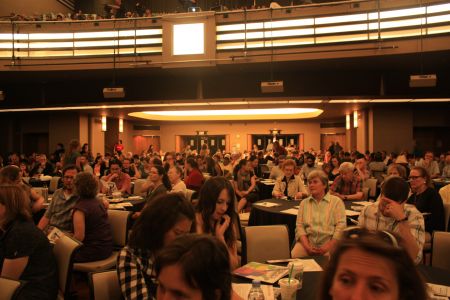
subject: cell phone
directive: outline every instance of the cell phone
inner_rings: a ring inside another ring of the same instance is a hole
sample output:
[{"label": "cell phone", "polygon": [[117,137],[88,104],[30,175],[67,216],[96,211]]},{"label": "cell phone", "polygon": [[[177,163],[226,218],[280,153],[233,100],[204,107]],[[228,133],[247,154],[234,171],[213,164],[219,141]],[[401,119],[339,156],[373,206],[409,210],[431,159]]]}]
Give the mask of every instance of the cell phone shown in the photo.
[{"label": "cell phone", "polygon": [[222,225],[225,221],[225,217],[224,219],[223,215],[220,221],[220,225]]}]

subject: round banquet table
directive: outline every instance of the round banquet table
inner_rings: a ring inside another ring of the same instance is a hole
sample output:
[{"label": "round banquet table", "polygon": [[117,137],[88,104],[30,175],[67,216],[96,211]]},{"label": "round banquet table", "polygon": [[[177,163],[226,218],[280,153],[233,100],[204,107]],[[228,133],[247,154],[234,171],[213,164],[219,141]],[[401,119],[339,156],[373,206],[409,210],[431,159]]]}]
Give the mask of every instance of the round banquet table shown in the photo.
[{"label": "round banquet table", "polygon": [[[252,206],[248,223],[249,226],[267,225],[275,225],[284,224],[288,226],[289,237],[292,247],[295,238],[295,234],[296,224],[297,215],[295,215],[283,212],[285,210],[293,208],[298,208],[300,201],[291,201],[273,198],[271,199],[262,200],[255,202]],[[261,206],[257,204],[265,202],[269,202],[277,204],[277,206],[269,207]],[[345,207],[349,211],[354,201],[344,201]],[[353,225],[350,221],[347,225]],[[357,217],[351,217],[356,219]]]},{"label": "round banquet table", "polygon": [[[298,290],[297,293],[296,299],[307,300],[313,300],[318,299],[318,293],[320,288],[321,280],[323,272],[305,272],[303,278],[303,285],[302,289]],[[430,283],[442,285],[450,286],[450,271],[433,267],[420,264],[417,267],[418,270],[425,282]],[[321,256],[317,256],[315,257],[305,257],[304,259],[312,258],[325,270],[328,261],[327,257]],[[232,279],[233,283],[251,283],[251,279],[240,277],[234,275]],[[278,286],[276,283],[274,286]],[[278,264],[281,265],[286,265],[284,264]]]},{"label": "round banquet table", "polygon": [[438,191],[443,187],[449,184],[450,184],[450,178],[440,178],[436,179],[433,179],[432,181],[436,190],[437,191]]}]

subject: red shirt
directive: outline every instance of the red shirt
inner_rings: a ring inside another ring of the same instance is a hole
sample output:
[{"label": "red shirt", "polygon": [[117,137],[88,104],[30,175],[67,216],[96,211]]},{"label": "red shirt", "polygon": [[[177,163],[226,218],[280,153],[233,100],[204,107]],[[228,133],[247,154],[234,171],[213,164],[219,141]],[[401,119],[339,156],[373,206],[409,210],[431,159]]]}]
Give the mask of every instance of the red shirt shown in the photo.
[{"label": "red shirt", "polygon": [[202,173],[197,169],[192,169],[189,173],[189,174],[184,180],[185,183],[187,188],[198,192],[202,186],[204,179]]}]

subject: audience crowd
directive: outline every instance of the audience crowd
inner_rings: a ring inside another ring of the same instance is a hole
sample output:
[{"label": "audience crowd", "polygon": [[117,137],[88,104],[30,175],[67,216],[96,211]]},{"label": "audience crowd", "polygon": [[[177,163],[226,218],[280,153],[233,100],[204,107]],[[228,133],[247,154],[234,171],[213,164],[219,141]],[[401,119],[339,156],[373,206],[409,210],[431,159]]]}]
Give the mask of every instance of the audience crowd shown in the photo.
[{"label": "audience crowd", "polygon": [[[66,150],[63,144],[58,144],[53,153],[34,153],[28,156],[11,152],[5,160],[0,158],[0,275],[31,282],[23,292],[25,296],[35,292],[37,299],[53,299],[55,294],[55,268],[45,235],[55,227],[84,243],[73,259],[76,263],[100,260],[110,256],[112,252],[112,235],[108,217],[108,202],[97,194],[116,195],[132,195],[134,183],[141,179],[145,202],[142,209],[133,213],[131,217],[133,224],[128,243],[120,252],[117,263],[120,286],[125,299],[140,299],[145,295],[157,296],[196,292],[205,295],[219,293],[224,296],[215,299],[239,299],[230,289],[230,272],[240,265],[238,240],[240,235],[239,213],[249,211],[253,203],[261,199],[260,182],[262,178],[274,178],[273,198],[299,201],[295,242],[291,255],[295,257],[331,255],[330,270],[326,272],[324,298],[338,299],[345,289],[342,282],[336,282],[329,272],[345,272],[340,269],[341,261],[353,261],[357,256],[379,264],[398,264],[410,271],[413,265],[421,262],[424,245],[430,242],[433,231],[445,231],[443,200],[433,185],[433,178],[449,178],[450,152],[435,157],[433,152],[427,150],[421,158],[405,152],[388,154],[384,151],[371,153],[345,152],[338,143],[332,143],[325,151],[302,151],[291,145],[285,148],[277,141],[262,150],[256,146],[250,151],[228,153],[220,150],[213,154],[205,143],[197,152],[188,146],[181,152],[155,152],[152,147],[138,154],[124,151],[125,147],[120,141],[110,153],[92,155],[88,144],[81,145],[77,140],[72,140]],[[377,201],[363,208],[358,220],[359,230],[348,231],[344,201],[368,199],[363,190],[369,179],[377,182]],[[31,186],[37,182],[45,182],[47,176],[60,176],[59,188],[53,193],[51,202],[46,207],[42,195],[37,195]],[[379,244],[374,230],[395,240],[396,246]],[[391,273],[392,282],[399,284],[405,280],[396,273]],[[411,270],[409,282],[423,284]],[[224,270],[216,280],[213,265],[219,270]],[[208,268],[208,276],[194,277],[205,271],[201,268]],[[355,263],[354,275],[364,269]],[[416,292],[422,295],[423,290],[419,285]],[[48,260],[49,264],[42,265],[43,258]],[[397,290],[398,295],[403,295],[405,291]],[[174,284],[173,277],[180,283]]]},{"label": "audience crowd", "polygon": [[[76,21],[91,20],[114,19],[129,18],[152,17],[168,13],[174,13],[187,12],[191,6],[199,9],[197,0],[179,0],[179,4],[174,11],[160,12],[153,12],[150,6],[146,6],[142,1],[132,1],[134,3],[128,3],[129,1],[114,0],[114,3],[105,5],[102,13],[83,12],[82,10],[78,10],[71,13],[52,12],[41,14],[26,15],[19,13],[13,12],[7,17],[3,17],[4,20],[17,21]],[[224,11],[235,10],[248,10],[272,8],[279,8],[284,7],[275,1],[270,1],[259,5],[257,1],[250,5],[245,4],[246,1],[232,1],[234,2],[220,4],[216,3],[207,9]],[[305,5],[317,2],[313,0],[300,0],[298,1],[292,1],[290,6],[297,5]],[[322,0],[318,3],[342,1],[344,0],[326,1]]]}]

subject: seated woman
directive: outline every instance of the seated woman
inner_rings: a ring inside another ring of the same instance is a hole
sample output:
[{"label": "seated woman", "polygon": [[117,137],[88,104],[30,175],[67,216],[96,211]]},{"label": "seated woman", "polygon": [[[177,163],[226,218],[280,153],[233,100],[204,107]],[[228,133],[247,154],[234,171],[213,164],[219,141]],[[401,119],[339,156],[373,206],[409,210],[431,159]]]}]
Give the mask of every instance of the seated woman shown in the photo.
[{"label": "seated woman", "polygon": [[34,190],[26,183],[22,179],[20,170],[17,166],[12,165],[4,167],[0,171],[0,184],[12,184],[17,185],[22,188],[29,198],[29,202],[31,210],[34,215],[43,209],[44,198],[40,195]]},{"label": "seated woman", "polygon": [[357,228],[345,232],[343,239],[339,242],[322,277],[322,286],[319,290],[319,299],[323,300],[356,299],[384,299],[423,300],[428,299],[427,289],[412,260],[405,250],[398,247],[397,239],[391,234],[385,231],[371,231]]},{"label": "seated woman", "polygon": [[273,189],[272,194],[275,198],[280,198],[284,196],[292,199],[299,200],[306,197],[308,193],[300,177],[294,175],[296,165],[295,161],[291,159],[288,159],[284,161],[282,168],[284,175],[282,178],[278,178]]},{"label": "seated woman", "polygon": [[0,276],[13,279],[27,282],[16,299],[40,299],[44,300],[49,299],[56,299],[58,288],[56,263],[53,254],[52,249],[46,236],[33,223],[29,206],[29,200],[26,195],[20,187],[16,185],[0,185]]},{"label": "seated woman", "polygon": [[166,194],[157,198],[144,208],[141,215],[137,220],[133,226],[127,246],[122,249],[118,257],[117,268],[122,294],[125,300],[134,299],[153,299],[156,295],[156,288],[157,286],[153,266],[155,257],[158,253],[178,236],[194,231],[195,227],[194,223],[195,215],[192,205],[182,196],[178,194]]},{"label": "seated woman", "polygon": [[195,191],[198,192],[202,186],[204,181],[203,175],[199,168],[199,166],[197,162],[193,157],[189,157],[186,161],[185,163],[184,176],[184,181],[185,183],[187,188]]},{"label": "seated woman", "polygon": [[328,174],[329,181],[334,181],[335,178],[340,174],[339,170],[340,162],[339,158],[337,156],[333,156],[330,161],[330,171]]},{"label": "seated woman", "polygon": [[105,259],[112,254],[112,238],[111,227],[108,218],[107,212],[103,203],[96,198],[98,191],[98,181],[92,173],[82,172],[77,174],[74,180],[74,184],[75,192],[79,197],[73,209],[73,221],[74,237],[83,243],[82,247],[77,251],[74,260],[76,262],[87,262]]},{"label": "seated woman", "polygon": [[157,299],[177,299],[180,294],[187,299],[206,299],[235,300],[242,299],[232,291],[232,279],[228,254],[226,246],[215,238],[209,236],[190,234],[178,238],[161,252],[157,257],[155,263],[155,270],[159,285],[157,291]]},{"label": "seated woman", "polygon": [[183,195],[185,195],[187,190],[185,183],[181,180],[182,172],[181,168],[177,166],[176,166],[169,168],[168,177],[170,182],[172,186],[171,191],[172,192],[178,192],[182,194]]},{"label": "seated woman", "polygon": [[291,254],[293,258],[326,254],[332,251],[342,231],[346,226],[346,220],[345,207],[343,201],[339,198],[328,193],[329,189],[328,184],[328,178],[324,172],[320,170],[310,171],[308,178],[308,185],[311,196],[300,202],[296,225],[296,242],[292,250]]},{"label": "seated woman", "polygon": [[238,207],[237,211],[239,212],[244,209],[247,205],[255,202],[259,200],[259,196],[256,190],[256,177],[253,172],[253,167],[251,161],[244,159],[242,159],[239,164],[236,168],[234,179],[234,184],[235,192],[238,197]]},{"label": "seated woman", "polygon": [[172,187],[168,177],[163,167],[159,165],[154,165],[150,170],[149,177],[148,175],[147,181],[149,185],[149,188],[146,199],[147,204],[160,195],[165,194],[170,191]]},{"label": "seated woman", "polygon": [[235,269],[238,265],[236,230],[236,224],[237,220],[234,206],[235,200],[233,187],[229,181],[222,177],[214,177],[206,181],[201,190],[199,196],[199,200],[196,213],[196,229],[197,233],[213,235],[227,246],[230,258],[231,269]]},{"label": "seated woman", "polygon": [[407,203],[415,205],[418,210],[422,213],[428,213],[424,215],[425,223],[425,230],[428,234],[426,236],[426,242],[430,241],[433,231],[445,231],[444,209],[443,202],[439,194],[432,186],[430,175],[425,168],[416,166],[411,169],[409,176],[411,190],[413,194],[409,197]]}]

